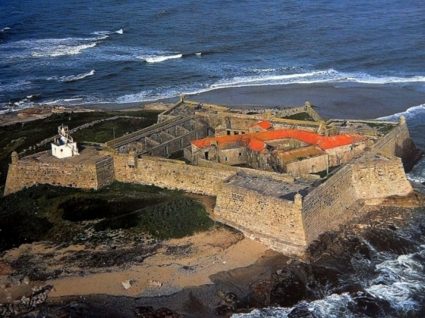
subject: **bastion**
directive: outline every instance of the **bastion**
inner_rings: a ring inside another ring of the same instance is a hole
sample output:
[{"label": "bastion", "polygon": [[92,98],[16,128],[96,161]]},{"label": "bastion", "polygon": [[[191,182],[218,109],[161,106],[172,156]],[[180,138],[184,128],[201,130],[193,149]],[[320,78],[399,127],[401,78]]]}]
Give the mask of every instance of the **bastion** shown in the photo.
[{"label": "bastion", "polygon": [[[399,122],[364,120],[322,119],[310,103],[298,107],[246,110],[231,109],[225,106],[199,103],[183,99],[159,115],[157,124],[110,141],[98,148],[88,147],[70,152],[70,156],[59,156],[47,151],[20,158],[18,153],[13,153],[5,187],[5,196],[36,184],[45,184],[86,189],[98,189],[115,181],[143,184],[207,195],[216,197],[216,205],[211,217],[244,233],[249,238],[260,241],[272,249],[293,257],[304,258],[310,244],[322,234],[354,220],[361,215],[363,205],[377,204],[389,196],[406,196],[413,190],[405,174],[404,165],[408,166],[411,154],[416,151],[403,116]],[[52,149],[59,149],[74,141],[66,134],[64,146],[57,144]]]}]

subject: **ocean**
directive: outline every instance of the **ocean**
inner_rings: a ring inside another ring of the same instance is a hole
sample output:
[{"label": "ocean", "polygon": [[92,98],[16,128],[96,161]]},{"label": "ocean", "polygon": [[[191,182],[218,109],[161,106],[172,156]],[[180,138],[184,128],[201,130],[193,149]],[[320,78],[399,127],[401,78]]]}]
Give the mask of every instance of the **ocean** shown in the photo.
[{"label": "ocean", "polygon": [[[425,6],[423,0],[328,1],[324,0],[286,1],[223,0],[209,1],[169,0],[147,1],[95,0],[91,1],[75,0],[60,1],[48,0],[0,0],[0,113],[43,104],[101,104],[105,103],[126,104],[174,98],[182,94],[197,94],[231,88],[241,88],[280,85],[331,85],[335,87],[356,87],[391,90],[404,89],[406,96],[413,94],[418,97],[413,105],[408,98],[399,100],[399,111],[389,114],[385,112],[373,116],[397,120],[401,114],[406,116],[413,139],[420,147],[425,148]],[[373,298],[387,300],[396,312],[408,311],[413,312],[424,305],[422,298],[413,296],[423,292],[424,272],[424,245],[417,243],[417,251],[406,254],[381,255],[376,251],[375,274],[363,286]],[[330,312],[346,305],[352,296],[345,294],[330,294],[313,302],[303,303],[317,317],[330,317]],[[287,308],[273,308],[263,311],[254,311],[248,317],[287,316],[291,310]],[[425,161],[421,161],[408,176],[419,184],[425,182]],[[370,117],[367,110],[362,117]],[[374,106],[371,102],[370,108],[371,114]]]},{"label": "ocean", "polygon": [[116,102],[121,103],[147,101],[176,96],[183,93],[193,93],[228,87],[301,83],[355,83],[410,86],[416,90],[425,91],[425,7],[420,0],[398,1],[393,0],[359,1],[266,1],[138,1],[134,0],[124,1],[112,0],[92,1],[72,0],[68,1],[0,0],[0,104],[4,107],[19,102],[18,106],[30,102],[64,102],[85,103]]}]

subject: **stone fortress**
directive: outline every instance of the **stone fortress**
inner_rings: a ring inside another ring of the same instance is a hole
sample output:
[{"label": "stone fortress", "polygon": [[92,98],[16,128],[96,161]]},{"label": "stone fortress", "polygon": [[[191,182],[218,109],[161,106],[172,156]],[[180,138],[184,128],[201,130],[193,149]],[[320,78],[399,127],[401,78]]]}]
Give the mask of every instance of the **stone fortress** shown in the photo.
[{"label": "stone fortress", "polygon": [[[359,217],[364,205],[377,204],[389,196],[405,196],[411,192],[412,188],[405,175],[403,163],[407,164],[415,148],[403,116],[398,123],[372,120],[323,120],[309,103],[299,107],[251,110],[238,110],[216,105],[198,103],[181,98],[179,102],[159,116],[156,124],[107,142],[99,147],[86,147],[77,154],[62,158],[52,155],[52,151],[46,151],[20,158],[13,152],[5,187],[5,195],[36,184],[46,184],[87,189],[98,189],[115,181],[144,184],[217,197],[212,218],[241,231],[248,237],[262,242],[274,250],[296,257],[304,257],[308,246],[321,234]],[[169,157],[179,157],[185,160],[176,160]]]}]

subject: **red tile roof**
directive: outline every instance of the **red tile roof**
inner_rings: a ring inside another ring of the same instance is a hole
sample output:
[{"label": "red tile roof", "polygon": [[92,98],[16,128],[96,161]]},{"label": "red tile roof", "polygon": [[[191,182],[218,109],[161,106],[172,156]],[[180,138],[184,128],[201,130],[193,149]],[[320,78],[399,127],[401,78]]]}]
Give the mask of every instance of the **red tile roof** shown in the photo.
[{"label": "red tile roof", "polygon": [[334,148],[340,146],[351,144],[365,139],[363,136],[357,135],[351,135],[345,134],[330,136],[323,136],[313,132],[295,129],[279,129],[277,130],[265,131],[240,135],[210,137],[192,141],[192,145],[202,149],[211,146],[212,144],[223,145],[239,142],[245,143],[252,151],[261,152],[265,147],[265,141],[269,141],[290,138],[298,140],[308,144],[320,146],[319,147],[324,150]]},{"label": "red tile roof", "polygon": [[265,130],[267,130],[271,128],[273,126],[271,122],[269,121],[263,120],[258,122],[252,127],[259,127]]}]

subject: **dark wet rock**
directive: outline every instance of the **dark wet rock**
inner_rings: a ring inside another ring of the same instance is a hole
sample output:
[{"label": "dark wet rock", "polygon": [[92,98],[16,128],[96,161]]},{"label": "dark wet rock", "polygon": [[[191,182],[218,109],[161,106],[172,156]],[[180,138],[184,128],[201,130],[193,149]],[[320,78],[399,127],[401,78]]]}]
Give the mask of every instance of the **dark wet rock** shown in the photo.
[{"label": "dark wet rock", "polygon": [[217,307],[216,306],[215,313],[218,316],[227,316],[231,315],[234,311],[234,307],[233,309],[232,306],[226,305],[221,305]]},{"label": "dark wet rock", "polygon": [[270,280],[260,280],[262,281],[257,281],[253,283],[250,285],[249,304],[250,307],[261,307],[270,305],[270,300],[272,285],[272,281]]},{"label": "dark wet rock", "polygon": [[395,253],[400,254],[405,254],[413,252],[416,248],[414,242],[408,240],[397,234],[394,230],[386,229],[381,229],[375,228],[365,232],[363,235],[366,240],[378,251],[386,251]]},{"label": "dark wet rock", "polygon": [[301,300],[305,298],[306,294],[306,290],[305,281],[301,278],[293,271],[289,269],[284,269],[280,274],[275,276],[274,279],[273,286],[271,290],[270,300],[271,304],[277,304],[281,306],[288,307],[292,306]]},{"label": "dark wet rock", "polygon": [[155,310],[153,307],[149,306],[147,307],[137,307],[136,310],[136,315],[137,317],[148,318],[178,318],[182,317],[181,315],[167,308],[160,308]]},{"label": "dark wet rock", "polygon": [[179,318],[183,316],[167,308],[160,308],[155,310],[153,307],[149,306],[141,306],[136,308],[135,313],[137,317],[148,318]]},{"label": "dark wet rock", "polygon": [[317,318],[319,317],[308,309],[307,305],[303,304],[296,306],[294,309],[289,312],[288,317],[289,318]]},{"label": "dark wet rock", "polygon": [[23,296],[19,299],[11,303],[7,304],[0,304],[0,317],[7,317],[24,316],[29,317],[33,311],[38,312],[37,308],[38,308],[45,303],[51,290],[52,290],[53,286],[47,285],[39,288],[35,288],[30,296],[28,297]]},{"label": "dark wet rock", "polygon": [[381,299],[377,299],[371,295],[365,292],[359,292],[352,297],[353,301],[348,304],[348,308],[353,312],[360,314],[363,314],[370,317],[383,317],[387,316],[387,314],[391,309],[389,303]]}]

